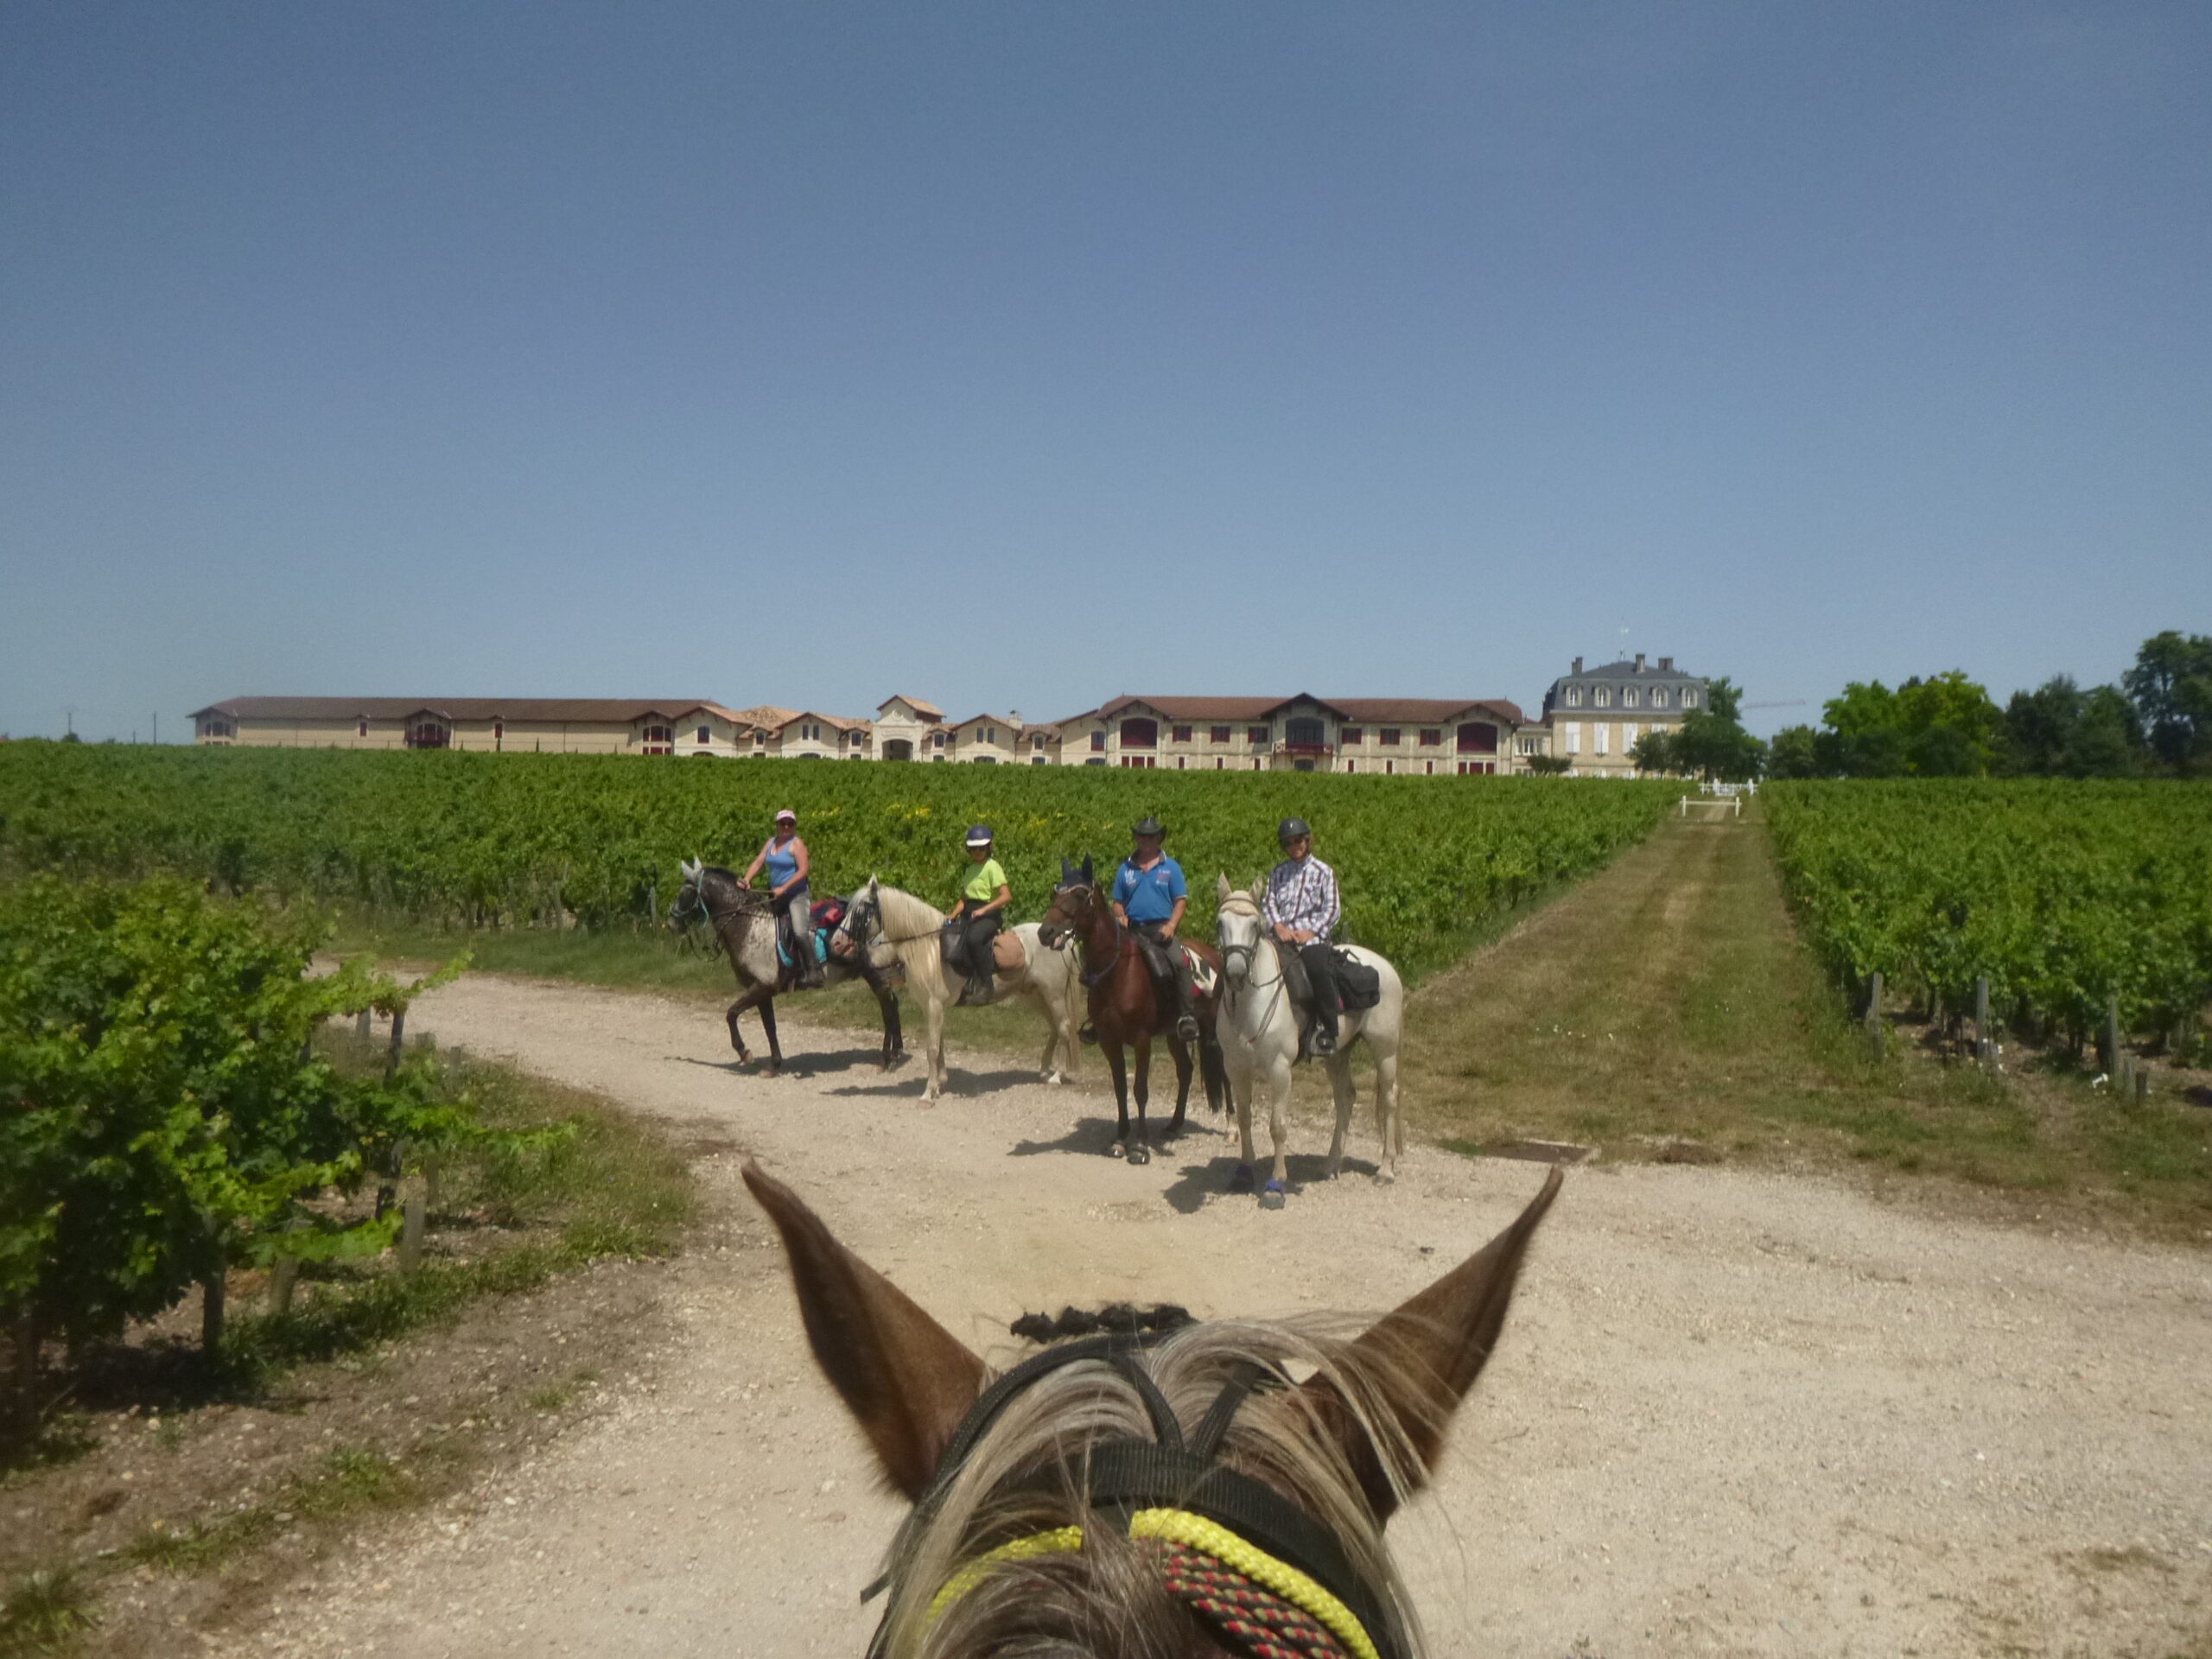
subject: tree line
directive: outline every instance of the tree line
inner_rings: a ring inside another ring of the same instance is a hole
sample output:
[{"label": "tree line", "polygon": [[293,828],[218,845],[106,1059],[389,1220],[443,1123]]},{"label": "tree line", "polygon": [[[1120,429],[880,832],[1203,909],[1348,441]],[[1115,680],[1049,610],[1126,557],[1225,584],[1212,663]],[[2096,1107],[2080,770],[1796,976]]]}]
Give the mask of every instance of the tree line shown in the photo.
[{"label": "tree line", "polygon": [[1823,707],[1822,724],[1789,726],[1766,744],[1745,733],[1737,717],[1740,692],[1724,678],[1713,682],[1709,709],[1690,714],[1674,732],[1647,734],[1630,753],[1643,772],[1719,779],[2023,776],[2107,779],[2212,776],[2212,636],[2165,631],[2145,641],[2117,683],[2085,688],[2064,674],[2016,693],[2000,708],[1984,686],[1956,670],[1888,686],[1878,680],[1850,683]]}]

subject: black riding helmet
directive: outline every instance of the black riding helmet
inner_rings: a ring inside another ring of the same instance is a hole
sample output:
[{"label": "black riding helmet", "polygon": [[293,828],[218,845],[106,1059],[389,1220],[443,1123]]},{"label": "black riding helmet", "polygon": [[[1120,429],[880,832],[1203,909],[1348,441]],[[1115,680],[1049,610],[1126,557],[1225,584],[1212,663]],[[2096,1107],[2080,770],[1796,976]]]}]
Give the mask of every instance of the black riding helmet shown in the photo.
[{"label": "black riding helmet", "polygon": [[1281,821],[1277,830],[1279,845],[1287,847],[1296,839],[1312,836],[1311,826],[1302,817],[1292,817]]}]

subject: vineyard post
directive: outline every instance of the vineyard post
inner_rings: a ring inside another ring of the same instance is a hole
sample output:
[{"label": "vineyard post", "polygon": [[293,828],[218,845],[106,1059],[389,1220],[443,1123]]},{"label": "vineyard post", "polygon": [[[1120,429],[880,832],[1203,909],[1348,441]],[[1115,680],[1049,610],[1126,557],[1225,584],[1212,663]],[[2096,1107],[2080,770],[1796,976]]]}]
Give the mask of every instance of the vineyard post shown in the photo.
[{"label": "vineyard post", "polygon": [[2135,1073],[2135,1099],[2138,1105],[2147,1104],[2149,1077],[2147,1071],[2139,1070]]},{"label": "vineyard post", "polygon": [[1995,1045],[1989,1030],[1989,982],[1986,975],[1976,977],[1974,991],[1974,1013],[1975,1049],[1977,1059],[1986,1068],[1994,1061]]},{"label": "vineyard post", "polygon": [[422,1257],[426,1220],[425,1196],[421,1182],[409,1183],[403,1207],[403,1218],[399,1249],[399,1268],[404,1273],[412,1273],[419,1267]]},{"label": "vineyard post", "polygon": [[2104,1021],[2099,1035],[2099,1068],[2109,1075],[2117,1069],[2120,1058],[2120,1038],[2117,995],[2109,996]]},{"label": "vineyard post", "polygon": [[1880,970],[1874,970],[1870,976],[1870,987],[1865,1020],[1866,1037],[1873,1053],[1878,1058],[1883,1051],[1883,1035],[1881,1020],[1883,988],[1883,976]]},{"label": "vineyard post", "polygon": [[396,1009],[392,1016],[391,1029],[385,1070],[385,1079],[388,1084],[396,1074],[402,1057],[404,1031],[406,1010],[404,1006]]},{"label": "vineyard post", "polygon": [[272,1264],[269,1281],[269,1313],[278,1317],[289,1313],[299,1269],[299,1262],[295,1256],[280,1257]]},{"label": "vineyard post", "polygon": [[361,1042],[365,1043],[371,1039],[373,1016],[372,1008],[365,1007],[358,1011],[356,1020],[356,1036]]}]

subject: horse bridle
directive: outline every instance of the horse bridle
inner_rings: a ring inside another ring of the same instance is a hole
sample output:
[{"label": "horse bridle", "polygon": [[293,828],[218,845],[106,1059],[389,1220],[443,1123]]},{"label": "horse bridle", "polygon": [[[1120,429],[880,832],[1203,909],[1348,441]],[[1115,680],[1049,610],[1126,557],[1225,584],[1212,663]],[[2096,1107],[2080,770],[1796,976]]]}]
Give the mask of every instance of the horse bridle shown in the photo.
[{"label": "horse bridle", "polygon": [[[894,1554],[931,1520],[944,1495],[1009,1402],[1043,1377],[1075,1363],[1102,1360],[1129,1382],[1144,1406],[1154,1438],[1112,1440],[1092,1445],[1084,1454],[1082,1498],[1091,1516],[1106,1518],[1128,1536],[1175,1545],[1207,1557],[1320,1624],[1353,1659],[1408,1659],[1409,1649],[1390,1599],[1356,1569],[1336,1537],[1278,1491],[1222,1463],[1220,1450],[1236,1416],[1253,1393],[1291,1386],[1281,1370],[1251,1360],[1240,1361],[1187,1441],[1173,1410],[1138,1357],[1162,1334],[1117,1332],[1056,1345],[1014,1367],[985,1390],[961,1422],[904,1528]],[[927,1618],[932,1620],[1000,1562],[1082,1548],[1083,1529],[1078,1524],[1014,1540],[974,1559],[935,1593]],[[1051,1495],[1066,1488],[1058,1468],[1020,1482],[1014,1490]],[[868,1659],[887,1659],[892,1611],[888,1605],[868,1648]],[[889,1587],[888,1573],[863,1591],[863,1602]],[[1193,1604],[1201,1612],[1214,1611],[1201,1597]]]},{"label": "horse bridle", "polygon": [[[1243,955],[1247,963],[1243,984],[1249,988],[1260,944],[1268,939],[1263,931],[1253,944],[1232,945],[1220,939],[1217,918],[1217,944],[1223,956],[1221,976],[1225,995],[1230,994],[1236,982],[1229,973],[1229,963],[1233,957]],[[1279,963],[1279,974],[1275,988],[1261,1016],[1260,1026],[1264,1028],[1276,1001],[1287,994],[1288,975],[1281,971]]]},{"label": "horse bridle", "polygon": [[[1116,949],[1107,965],[1094,973],[1086,968],[1078,969],[1079,976],[1085,988],[1096,987],[1113,973],[1127,953],[1125,946],[1132,936],[1118,917],[1110,915],[1115,928]],[[1056,905],[1062,895],[1080,891],[1089,894],[1092,905],[1098,903],[1098,889],[1094,880],[1064,883],[1055,887],[1053,897]],[[1064,937],[1058,945],[1045,937],[1045,929],[1040,926],[1039,938],[1049,948],[1058,950],[1072,944],[1079,949],[1082,942],[1077,939],[1077,926],[1071,919],[1061,930]]]}]

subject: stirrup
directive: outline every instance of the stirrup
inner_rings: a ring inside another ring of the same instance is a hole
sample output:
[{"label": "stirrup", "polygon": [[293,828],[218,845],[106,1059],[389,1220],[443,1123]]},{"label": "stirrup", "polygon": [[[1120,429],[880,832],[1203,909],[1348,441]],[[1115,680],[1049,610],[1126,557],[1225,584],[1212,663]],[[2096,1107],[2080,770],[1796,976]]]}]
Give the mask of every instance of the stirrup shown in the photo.
[{"label": "stirrup", "polygon": [[970,1007],[988,1006],[995,1001],[995,988],[992,982],[973,978],[967,981],[957,1006]]},{"label": "stirrup", "polygon": [[1185,1042],[1194,1042],[1199,1039],[1200,1029],[1197,1020],[1193,1015],[1186,1014],[1178,1017],[1175,1028],[1177,1036]]},{"label": "stirrup", "polygon": [[1322,1028],[1317,1025],[1311,1034],[1310,1051],[1313,1055],[1324,1058],[1333,1056],[1338,1050],[1338,1033]]},{"label": "stirrup", "polygon": [[1093,1024],[1087,1020],[1079,1029],[1077,1034],[1079,1042],[1088,1046],[1096,1046],[1100,1040]]}]

